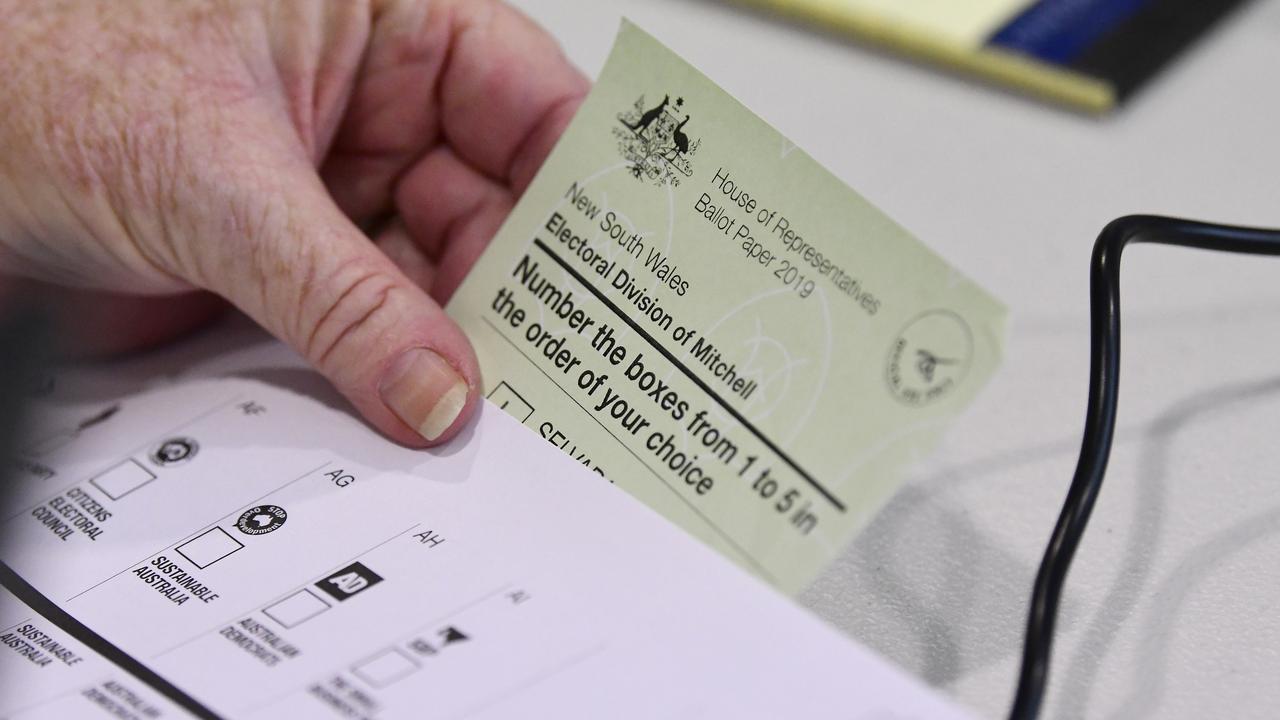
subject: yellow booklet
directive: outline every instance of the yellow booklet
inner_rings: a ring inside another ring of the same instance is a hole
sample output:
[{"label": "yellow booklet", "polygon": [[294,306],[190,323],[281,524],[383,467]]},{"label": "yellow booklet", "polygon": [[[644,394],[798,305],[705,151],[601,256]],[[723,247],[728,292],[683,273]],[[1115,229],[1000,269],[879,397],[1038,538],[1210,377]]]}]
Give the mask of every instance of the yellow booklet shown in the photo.
[{"label": "yellow booklet", "polygon": [[1240,4],[1240,0],[741,0],[744,4],[753,5],[984,78],[1056,102],[1092,112],[1105,112],[1125,100],[1228,12]]}]

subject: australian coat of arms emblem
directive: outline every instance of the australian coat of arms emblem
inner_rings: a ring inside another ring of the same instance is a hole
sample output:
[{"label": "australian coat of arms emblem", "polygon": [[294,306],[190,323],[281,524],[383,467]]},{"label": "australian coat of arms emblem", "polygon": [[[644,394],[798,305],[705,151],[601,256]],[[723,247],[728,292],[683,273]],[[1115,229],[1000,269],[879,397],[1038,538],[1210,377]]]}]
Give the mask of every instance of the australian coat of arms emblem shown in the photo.
[{"label": "australian coat of arms emblem", "polygon": [[661,186],[678,186],[682,178],[692,177],[691,157],[696,153],[701,143],[700,139],[691,140],[685,129],[691,119],[684,107],[684,98],[677,98],[673,103],[669,95],[665,95],[660,103],[651,106],[646,104],[644,96],[639,97],[633,107],[617,115],[620,126],[613,129],[622,157],[630,163],[629,170],[635,178]]}]

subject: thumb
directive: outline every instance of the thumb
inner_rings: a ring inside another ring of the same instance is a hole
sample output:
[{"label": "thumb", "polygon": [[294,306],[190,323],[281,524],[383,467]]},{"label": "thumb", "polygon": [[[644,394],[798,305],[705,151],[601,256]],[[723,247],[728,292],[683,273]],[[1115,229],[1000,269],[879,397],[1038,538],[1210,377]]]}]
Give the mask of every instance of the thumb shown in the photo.
[{"label": "thumb", "polygon": [[479,400],[479,368],[471,347],[463,332],[428,294],[414,283],[341,213],[315,174],[299,173],[277,193],[254,193],[234,215],[256,219],[251,223],[236,222],[226,243],[201,243],[217,256],[203,260],[202,284],[221,294],[302,355],[343,393],[368,421],[396,441],[413,447],[445,442],[461,428]]}]

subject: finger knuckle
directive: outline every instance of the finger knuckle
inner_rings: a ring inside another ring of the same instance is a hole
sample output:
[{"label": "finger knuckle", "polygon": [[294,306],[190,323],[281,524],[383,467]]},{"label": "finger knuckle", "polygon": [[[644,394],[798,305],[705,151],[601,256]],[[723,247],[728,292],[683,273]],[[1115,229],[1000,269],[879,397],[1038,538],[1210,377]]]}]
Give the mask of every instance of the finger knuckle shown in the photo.
[{"label": "finger knuckle", "polygon": [[305,339],[301,342],[303,354],[324,372],[342,372],[342,366],[362,353],[361,349],[376,346],[389,325],[383,318],[394,303],[398,284],[383,271],[351,265],[341,268],[331,276],[320,281],[304,283],[303,300],[299,305],[301,316],[299,326],[305,329],[299,336]]}]

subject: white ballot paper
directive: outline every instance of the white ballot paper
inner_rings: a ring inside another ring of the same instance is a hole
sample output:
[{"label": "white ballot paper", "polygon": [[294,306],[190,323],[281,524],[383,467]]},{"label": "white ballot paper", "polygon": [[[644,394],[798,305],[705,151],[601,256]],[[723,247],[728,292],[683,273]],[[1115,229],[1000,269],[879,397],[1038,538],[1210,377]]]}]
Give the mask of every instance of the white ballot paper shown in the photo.
[{"label": "white ballot paper", "polygon": [[[0,716],[8,718],[172,718],[189,716],[251,718],[791,718],[940,719],[968,717],[921,683],[857,645],[552,446],[490,404],[457,440],[431,452],[392,445],[360,422],[341,399],[289,352],[253,333],[205,338],[224,349],[212,356],[188,347],[101,372],[61,374],[44,406],[40,428],[9,467],[2,558],[29,587],[0,594]],[[65,632],[41,603],[51,603],[100,636],[107,648],[97,653]]]}]

